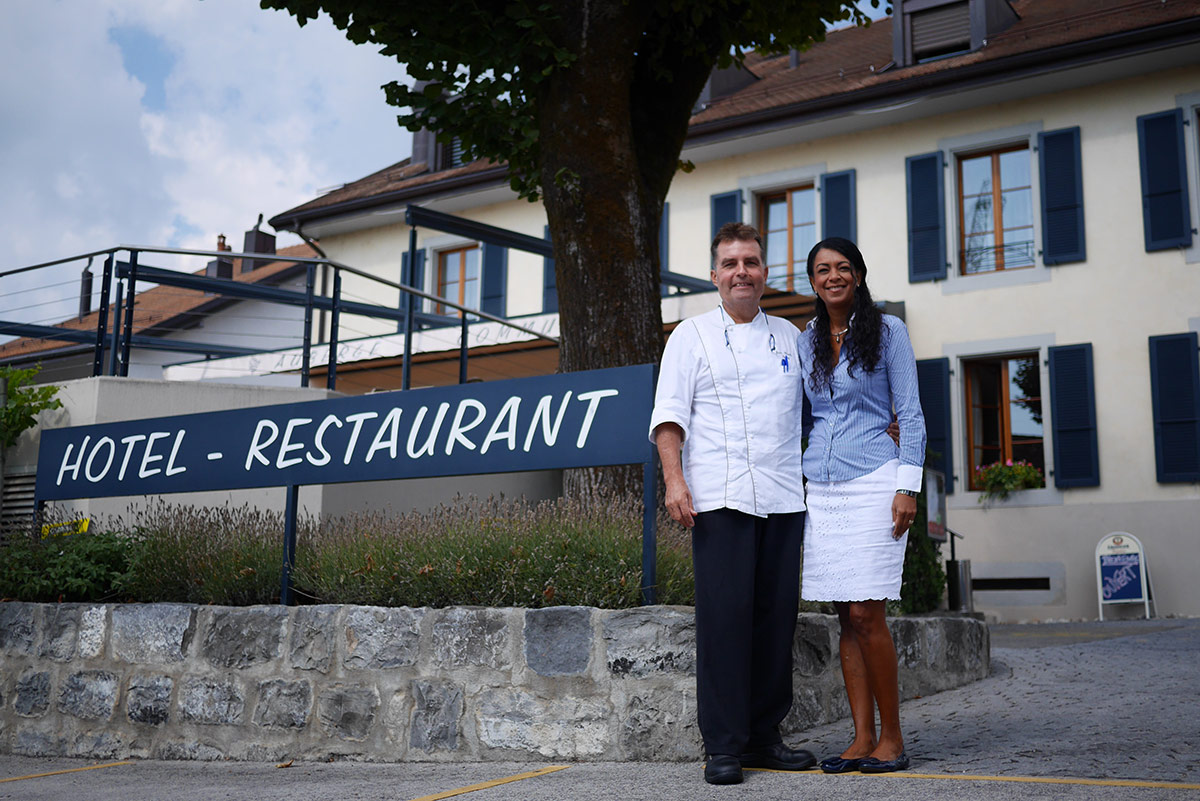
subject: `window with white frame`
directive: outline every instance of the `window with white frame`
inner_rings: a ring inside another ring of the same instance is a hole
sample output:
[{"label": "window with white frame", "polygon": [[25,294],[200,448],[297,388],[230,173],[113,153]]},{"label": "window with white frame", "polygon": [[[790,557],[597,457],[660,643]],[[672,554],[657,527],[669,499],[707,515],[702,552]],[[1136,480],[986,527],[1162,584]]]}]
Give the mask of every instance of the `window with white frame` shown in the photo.
[{"label": "window with white frame", "polygon": [[813,185],[809,184],[759,196],[759,229],[764,242],[766,265],[768,269],[767,285],[783,291],[812,295],[813,291],[807,277],[807,253],[817,241],[816,206],[816,191]]},{"label": "window with white frame", "polygon": [[[479,246],[475,243],[466,246],[443,250],[437,252],[436,284],[435,293],[440,297],[468,308],[479,308],[480,302],[481,268],[481,252]],[[461,311],[445,304],[436,304],[434,310],[436,314],[461,317]]]}]

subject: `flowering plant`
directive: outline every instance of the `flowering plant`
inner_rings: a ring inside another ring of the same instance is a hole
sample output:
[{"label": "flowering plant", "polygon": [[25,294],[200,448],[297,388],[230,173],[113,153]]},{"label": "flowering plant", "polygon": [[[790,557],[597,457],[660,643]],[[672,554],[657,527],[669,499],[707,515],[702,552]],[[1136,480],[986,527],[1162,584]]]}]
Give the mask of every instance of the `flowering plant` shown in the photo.
[{"label": "flowering plant", "polygon": [[1042,470],[1025,460],[1014,461],[1009,459],[1004,462],[997,462],[975,468],[975,485],[981,492],[979,503],[986,503],[996,500],[1004,500],[1015,490],[1044,487],[1044,481]]}]

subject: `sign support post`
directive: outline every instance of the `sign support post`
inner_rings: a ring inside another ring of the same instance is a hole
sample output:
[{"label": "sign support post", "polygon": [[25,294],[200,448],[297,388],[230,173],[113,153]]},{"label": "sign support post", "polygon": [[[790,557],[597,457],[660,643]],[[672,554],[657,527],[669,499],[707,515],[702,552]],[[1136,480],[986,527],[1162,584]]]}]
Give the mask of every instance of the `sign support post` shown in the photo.
[{"label": "sign support post", "polygon": [[290,605],[292,601],[291,578],[295,563],[299,485],[290,484],[285,487],[286,496],[285,523],[280,602],[283,606]]},{"label": "sign support post", "polygon": [[652,448],[650,459],[643,465],[643,519],[642,542],[642,605],[651,605],[656,603],[657,576],[656,571],[656,520],[657,506],[656,477],[657,473],[655,455]]}]

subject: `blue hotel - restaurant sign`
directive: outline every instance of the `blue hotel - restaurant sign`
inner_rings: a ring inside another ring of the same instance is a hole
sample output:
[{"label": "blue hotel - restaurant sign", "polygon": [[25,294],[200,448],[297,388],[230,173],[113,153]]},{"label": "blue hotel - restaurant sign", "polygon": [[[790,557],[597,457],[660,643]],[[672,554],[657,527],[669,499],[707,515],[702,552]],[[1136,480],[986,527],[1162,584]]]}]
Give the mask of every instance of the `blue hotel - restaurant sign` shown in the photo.
[{"label": "blue hotel - restaurant sign", "polygon": [[36,477],[38,501],[521,471],[648,462],[652,455],[646,436],[653,399],[654,365],[638,366],[222,411],[43,430]]}]

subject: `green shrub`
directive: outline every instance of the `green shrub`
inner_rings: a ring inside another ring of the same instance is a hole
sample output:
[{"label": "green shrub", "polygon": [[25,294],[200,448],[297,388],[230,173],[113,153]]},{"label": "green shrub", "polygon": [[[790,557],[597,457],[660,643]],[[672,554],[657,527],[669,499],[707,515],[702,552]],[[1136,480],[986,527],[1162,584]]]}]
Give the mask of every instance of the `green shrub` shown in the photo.
[{"label": "green shrub", "polygon": [[940,607],[946,584],[946,577],[941,555],[939,542],[927,536],[926,494],[923,490],[917,499],[916,515],[909,531],[904,562],[901,592],[900,611],[905,614],[932,612]]},{"label": "green shrub", "polygon": [[[587,502],[561,499],[537,504],[493,499],[485,502],[461,500],[427,514],[396,516],[364,514],[306,527],[299,543],[294,581],[299,591],[323,603],[353,603],[389,606],[431,606],[468,605],[536,607],[571,604],[619,608],[639,605],[641,594],[641,504],[604,499]],[[689,548],[665,525],[659,539],[657,602],[689,605],[694,597]]]},{"label": "green shrub", "polygon": [[99,531],[54,535],[44,538],[36,531],[10,534],[0,547],[0,597],[26,601],[53,602],[88,601],[110,601],[123,599],[121,585],[128,567],[128,547],[121,537],[109,532]]},{"label": "green shrub", "polygon": [[181,602],[224,605],[245,605],[277,603],[279,599],[284,518],[281,513],[255,509],[247,506],[200,507],[178,506],[157,503],[131,514],[127,534],[130,551],[130,568],[121,587],[132,597],[141,602]]}]

